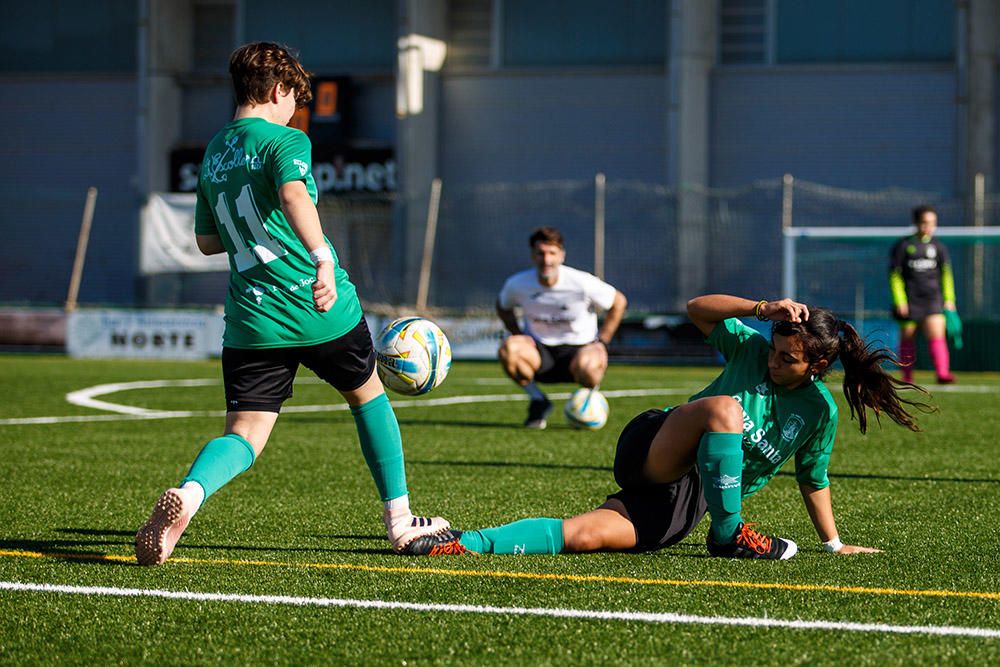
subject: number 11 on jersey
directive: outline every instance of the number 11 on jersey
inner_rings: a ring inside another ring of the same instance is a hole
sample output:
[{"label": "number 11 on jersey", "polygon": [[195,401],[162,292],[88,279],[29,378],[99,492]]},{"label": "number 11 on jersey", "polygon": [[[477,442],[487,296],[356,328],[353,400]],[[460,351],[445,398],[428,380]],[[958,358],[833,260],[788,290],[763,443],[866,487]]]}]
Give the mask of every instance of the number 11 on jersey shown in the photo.
[{"label": "number 11 on jersey", "polygon": [[215,208],[215,212],[222,223],[236,250],[233,257],[237,272],[241,273],[259,264],[266,264],[287,254],[287,250],[275,239],[269,235],[254,205],[249,184],[243,187],[235,201],[237,213],[246,223],[253,245],[249,246],[237,229],[229,210],[224,193],[219,194]]}]

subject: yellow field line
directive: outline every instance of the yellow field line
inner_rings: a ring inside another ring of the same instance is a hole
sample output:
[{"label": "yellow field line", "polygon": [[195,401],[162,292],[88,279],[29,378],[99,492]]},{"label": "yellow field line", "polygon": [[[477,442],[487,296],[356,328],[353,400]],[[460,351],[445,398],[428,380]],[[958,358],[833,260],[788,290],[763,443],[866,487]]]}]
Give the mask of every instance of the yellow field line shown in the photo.
[{"label": "yellow field line", "polygon": [[[812,592],[824,592],[925,597],[966,598],[1000,600],[1000,592],[936,590],[903,589],[813,584],[801,584],[707,580],[682,580],[628,577],[506,571],[463,570],[437,568],[375,566],[344,563],[303,563],[257,560],[205,559],[175,557],[170,562],[180,564],[239,565],[361,571],[385,573],[407,573],[457,576],[577,582],[612,583],[659,586],[692,586]],[[99,561],[134,562],[134,556],[86,553],[39,552],[20,550],[0,550],[0,557],[37,558],[55,558]]]}]

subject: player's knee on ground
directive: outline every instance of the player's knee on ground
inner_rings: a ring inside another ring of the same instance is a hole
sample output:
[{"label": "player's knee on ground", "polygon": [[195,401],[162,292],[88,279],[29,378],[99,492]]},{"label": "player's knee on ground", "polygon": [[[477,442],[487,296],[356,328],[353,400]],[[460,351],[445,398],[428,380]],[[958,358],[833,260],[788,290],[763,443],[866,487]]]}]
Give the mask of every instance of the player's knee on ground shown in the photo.
[{"label": "player's knee on ground", "polygon": [[598,527],[590,524],[580,523],[564,523],[564,550],[571,552],[587,552],[596,551],[606,547],[606,537],[603,531]]},{"label": "player's knee on ground", "polygon": [[589,552],[603,550],[621,551],[635,546],[635,535],[633,526],[622,517],[602,511],[595,511],[563,521],[564,552]]}]

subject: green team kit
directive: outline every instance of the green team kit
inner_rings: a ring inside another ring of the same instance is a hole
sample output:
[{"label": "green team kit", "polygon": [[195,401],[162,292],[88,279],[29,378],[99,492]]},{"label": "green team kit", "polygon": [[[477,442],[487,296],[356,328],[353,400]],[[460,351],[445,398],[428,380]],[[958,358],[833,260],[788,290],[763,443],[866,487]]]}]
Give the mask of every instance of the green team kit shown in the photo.
[{"label": "green team kit", "polygon": [[[719,540],[730,537],[742,521],[739,514],[741,501],[764,486],[791,457],[795,455],[796,475],[799,484],[819,489],[829,486],[827,470],[837,428],[837,406],[821,381],[812,381],[791,390],[775,385],[770,379],[768,369],[769,343],[765,337],[736,319],[727,319],[717,324],[706,340],[726,358],[725,369],[710,385],[690,399],[727,395],[739,403],[743,411],[743,433],[704,433],[698,451],[698,467],[705,500],[712,515],[711,530]],[[462,546],[472,551],[492,553],[559,553],[563,550],[562,519],[532,518],[496,527],[461,533]],[[640,503],[652,502],[656,513],[670,517],[685,492],[665,491],[654,500],[647,494]],[[684,526],[672,526],[669,530],[684,536],[703,516],[692,508],[681,512],[681,520],[692,521]],[[632,515],[640,548],[643,517]],[[648,517],[648,508],[635,507],[638,512]],[[670,487],[684,483],[684,478],[672,484],[653,486]]]},{"label": "green team kit", "polygon": [[808,382],[792,391],[776,385],[769,379],[767,363],[769,344],[765,337],[736,319],[728,319],[717,324],[706,340],[723,354],[727,363],[721,374],[704,390],[693,396],[690,400],[711,396],[728,395],[741,404],[744,414],[742,496],[747,497],[762,488],[794,453],[798,483],[819,489],[829,486],[827,468],[836,433],[838,408],[822,381]]},{"label": "green team kit", "polygon": [[311,170],[311,142],[303,132],[258,118],[244,118],[229,123],[209,142],[200,173],[195,216],[196,235],[219,235],[230,259],[230,283],[226,301],[224,346],[235,348],[270,348],[315,345],[343,336],[359,323],[362,313],[354,286],[334,253],[337,300],[329,312],[319,312],[313,307],[311,286],[315,279],[315,266],[286,219],[277,194],[282,184],[302,179],[312,200],[317,202],[317,190]]}]

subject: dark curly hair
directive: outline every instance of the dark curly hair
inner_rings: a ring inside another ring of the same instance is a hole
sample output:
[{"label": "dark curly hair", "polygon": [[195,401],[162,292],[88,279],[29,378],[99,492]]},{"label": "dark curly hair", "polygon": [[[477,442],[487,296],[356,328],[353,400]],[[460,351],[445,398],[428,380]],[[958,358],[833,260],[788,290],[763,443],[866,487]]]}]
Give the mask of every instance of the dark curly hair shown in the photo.
[{"label": "dark curly hair", "polygon": [[241,46],[233,52],[230,58],[229,71],[232,78],[237,105],[242,106],[248,104],[265,104],[275,84],[280,84],[284,89],[293,91],[297,108],[305,107],[312,99],[310,80],[311,74],[304,69],[290,49],[282,45],[268,42],[255,42]]},{"label": "dark curly hair", "polygon": [[913,390],[926,394],[920,387],[895,378],[884,370],[883,363],[899,367],[899,362],[890,350],[867,343],[850,324],[836,317],[830,310],[809,307],[809,320],[797,323],[778,321],[772,324],[772,333],[784,336],[798,335],[810,364],[825,360],[829,363],[820,375],[825,375],[839,357],[844,370],[843,390],[851,411],[852,420],[856,415],[862,434],[868,430],[867,409],[871,408],[878,420],[884,412],[895,422],[913,431],[920,430],[914,419],[906,410],[906,406],[914,407],[923,412],[932,412],[937,408],[923,401],[906,399],[900,395],[899,390]]}]

